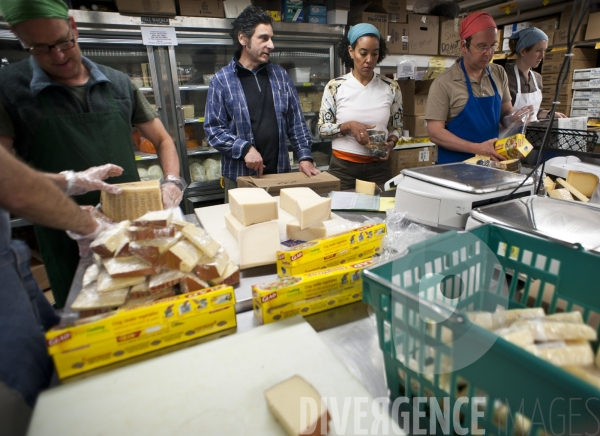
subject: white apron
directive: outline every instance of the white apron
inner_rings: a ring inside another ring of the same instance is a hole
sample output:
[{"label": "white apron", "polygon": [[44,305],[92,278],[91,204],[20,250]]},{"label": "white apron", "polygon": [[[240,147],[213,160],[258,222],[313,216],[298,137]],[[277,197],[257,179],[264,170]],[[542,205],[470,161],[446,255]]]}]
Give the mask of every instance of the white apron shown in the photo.
[{"label": "white apron", "polygon": [[535,78],[534,74],[530,71],[529,73],[536,90],[530,93],[521,94],[521,86],[519,74],[516,64],[514,66],[514,70],[516,77],[517,91],[515,101],[513,107],[515,111],[523,107],[531,105],[534,109],[533,113],[529,120],[530,122],[537,121],[537,113],[539,112],[542,100],[542,91],[538,87]]}]

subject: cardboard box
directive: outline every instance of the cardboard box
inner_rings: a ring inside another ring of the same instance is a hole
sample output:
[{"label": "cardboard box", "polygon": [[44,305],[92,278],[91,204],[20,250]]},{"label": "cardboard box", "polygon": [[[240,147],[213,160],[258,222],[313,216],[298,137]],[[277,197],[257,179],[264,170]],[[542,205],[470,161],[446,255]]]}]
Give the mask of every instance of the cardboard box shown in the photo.
[{"label": "cardboard box", "polygon": [[237,18],[240,13],[253,3],[249,0],[229,0],[225,3],[224,1],[223,3],[225,14],[225,18]]},{"label": "cardboard box", "polygon": [[503,31],[503,37],[506,38],[510,38],[511,35],[525,28],[533,26],[531,22],[521,22],[519,23],[515,23],[507,25],[504,26]]},{"label": "cardboard box", "polygon": [[427,125],[424,115],[412,116],[407,115],[403,117],[403,129],[409,131],[409,135],[413,137],[423,137],[428,136]]},{"label": "cardboard box", "polygon": [[[344,256],[365,252],[370,252],[370,256],[363,256],[363,258],[370,257],[375,253],[370,249],[378,247],[386,233],[386,227],[385,223],[367,225],[332,236],[320,238],[278,251],[276,263],[278,275],[282,277],[305,272],[308,264],[312,269],[314,262],[323,263],[335,258],[340,263]],[[323,267],[333,266],[331,263]],[[318,265],[313,270],[320,269]]]},{"label": "cardboard box", "polygon": [[[558,16],[549,18],[542,20],[532,22],[532,26],[537,28],[543,31],[547,34],[554,31],[559,28],[559,18]],[[549,46],[552,40],[549,37]]]},{"label": "cardboard box", "polygon": [[409,54],[432,55],[438,55],[439,35],[440,30],[439,25],[439,17],[435,16],[411,14],[408,19],[410,40],[409,38]]},{"label": "cardboard box", "polygon": [[174,17],[176,14],[176,6],[174,0],[115,0],[118,11],[122,14],[143,15]]},{"label": "cardboard box", "polygon": [[332,191],[340,191],[340,182],[338,178],[326,172],[323,172],[310,178],[301,172],[289,172],[291,173],[273,174],[265,175],[261,178],[254,176],[246,176],[238,177],[237,182],[238,188],[251,187],[263,188],[273,196],[279,195],[280,190],[284,188],[297,187],[308,187],[319,194],[328,194]]},{"label": "cardboard box", "polygon": [[204,17],[225,18],[225,12],[222,0],[178,0],[179,4],[180,14],[183,16],[199,16]]},{"label": "cardboard box", "polygon": [[390,163],[392,171],[392,175],[395,176],[399,174],[404,169],[420,167],[433,165],[437,160],[437,146],[433,145],[434,146],[426,146],[415,148],[393,150],[390,156]]},{"label": "cardboard box", "polygon": [[394,15],[395,22],[402,23],[407,23],[407,9],[406,0],[382,0],[381,2],[382,6],[389,15]]},{"label": "cardboard box", "polygon": [[332,268],[312,273],[290,277],[252,286],[253,308],[255,315],[262,325],[300,314],[304,316],[361,300],[362,296],[362,269],[373,264],[369,259],[362,262]]},{"label": "cardboard box", "polygon": [[[567,44],[568,33],[569,35],[568,29],[559,28],[555,31],[554,36],[553,45],[560,45]],[[574,42],[580,42],[585,40],[586,30],[587,25],[581,25],[581,26],[577,34],[575,35]]]},{"label": "cardboard box", "polygon": [[40,289],[43,291],[50,288],[49,280],[46,272],[45,267],[42,261],[33,257],[32,257],[30,261],[30,269],[32,274]]},{"label": "cardboard box", "polygon": [[600,12],[596,12],[589,15],[585,37],[585,40],[592,40],[600,38]]},{"label": "cardboard box", "polygon": [[334,9],[336,10],[328,10],[327,15],[327,24],[337,24],[346,25],[348,22],[348,10]]},{"label": "cardboard box", "polygon": [[440,18],[440,29],[439,52],[440,55],[449,56],[461,56],[462,54],[460,42],[461,40],[458,31],[461,19]]},{"label": "cardboard box", "polygon": [[[560,16],[559,29],[568,29],[571,20],[571,16],[573,12],[573,4],[565,6]],[[586,10],[584,16],[582,20],[581,25],[583,28],[587,24],[589,16],[589,10]],[[578,17],[581,9],[579,6],[576,11]]]},{"label": "cardboard box", "polygon": [[[577,69],[586,69],[595,67],[595,62],[586,60],[575,60],[570,63],[569,72],[571,73]],[[545,62],[542,66],[542,74],[550,74],[559,73],[562,66],[562,62],[550,63]]]},{"label": "cardboard box", "polygon": [[388,23],[388,28],[389,40],[387,43],[388,54],[409,54],[409,27],[407,23]]},{"label": "cardboard box", "polygon": [[55,327],[46,333],[49,354],[53,357],[59,377],[62,378],[182,342],[236,326],[235,309],[235,296],[232,286],[220,285],[214,287],[164,299],[154,302],[76,321],[72,324],[64,327]]},{"label": "cardboard box", "polygon": [[410,116],[425,115],[425,108],[430,87],[434,80],[417,81],[410,79],[408,80],[399,80],[398,83],[401,89],[403,102],[403,116]]},{"label": "cardboard box", "polygon": [[381,35],[388,35],[388,29],[387,14],[383,13],[369,12],[362,12],[354,15],[352,10],[351,10],[348,18],[349,24],[369,23],[376,27],[380,32]]}]

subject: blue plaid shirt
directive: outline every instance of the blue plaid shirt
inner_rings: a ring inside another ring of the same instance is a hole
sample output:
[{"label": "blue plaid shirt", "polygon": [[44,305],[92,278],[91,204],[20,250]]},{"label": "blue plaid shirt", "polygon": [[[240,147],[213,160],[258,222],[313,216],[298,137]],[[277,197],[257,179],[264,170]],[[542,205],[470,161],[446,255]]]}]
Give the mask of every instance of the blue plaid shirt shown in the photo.
[{"label": "blue plaid shirt", "polygon": [[[236,181],[238,176],[255,175],[259,173],[246,167],[242,152],[247,143],[255,144],[246,98],[240,81],[237,75],[237,65],[234,58],[228,66],[221,69],[210,82],[206,105],[204,126],[208,143],[221,153],[222,175]],[[286,141],[286,133],[299,160],[312,160],[311,150],[312,139],[302,113],[297,91],[286,71],[279,66],[269,63],[266,67],[273,94],[279,134],[279,145],[277,173],[290,172],[289,156]]]}]

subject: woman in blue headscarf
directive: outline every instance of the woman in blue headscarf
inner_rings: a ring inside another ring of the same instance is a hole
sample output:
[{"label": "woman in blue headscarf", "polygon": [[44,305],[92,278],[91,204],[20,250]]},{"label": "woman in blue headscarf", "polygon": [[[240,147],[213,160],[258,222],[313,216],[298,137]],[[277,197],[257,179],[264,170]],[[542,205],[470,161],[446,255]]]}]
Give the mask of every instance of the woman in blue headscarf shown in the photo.
[{"label": "woman in blue headscarf", "polygon": [[[530,121],[536,121],[543,118],[547,118],[550,111],[540,108],[542,101],[542,78],[540,74],[531,70],[540,65],[548,45],[548,37],[541,29],[531,27],[520,30],[510,37],[509,46],[511,53],[517,55],[516,63],[507,63],[505,67],[508,76],[508,80],[514,111],[531,104],[534,108],[534,112]],[[555,118],[567,118],[564,114],[555,111]]]},{"label": "woman in blue headscarf", "polygon": [[[330,81],[327,85],[322,100],[319,121],[320,136],[332,138],[332,157],[328,171],[340,179],[342,190],[353,189],[357,179],[374,182],[381,186],[392,177],[390,165],[388,160],[391,150],[397,141],[402,129],[402,101],[400,89],[397,82],[374,72],[375,67],[386,57],[386,45],[377,28],[370,24],[362,23],[352,27],[347,36],[343,36],[339,44],[338,53],[344,65],[353,69],[350,73]],[[379,156],[374,156],[365,146],[370,144],[367,128],[383,131],[387,149]]]}]

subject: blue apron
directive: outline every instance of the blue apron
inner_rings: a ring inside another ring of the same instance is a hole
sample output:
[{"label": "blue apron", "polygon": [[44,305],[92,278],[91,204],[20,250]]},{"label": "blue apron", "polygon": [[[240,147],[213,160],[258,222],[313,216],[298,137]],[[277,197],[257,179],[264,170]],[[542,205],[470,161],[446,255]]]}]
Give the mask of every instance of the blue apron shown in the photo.
[{"label": "blue apron", "polygon": [[[482,97],[474,97],[470,81],[463,64],[463,60],[461,60],[460,65],[464,73],[469,96],[466,104],[463,110],[446,127],[451,133],[464,140],[476,143],[480,143],[497,137],[499,127],[501,107],[501,97],[498,93],[495,83],[487,66],[486,71],[490,78],[494,92],[494,96]],[[440,146],[438,149],[438,163],[441,164],[457,162],[461,162],[474,156],[474,154],[462,152],[453,151]]]}]

